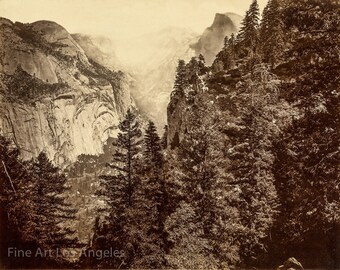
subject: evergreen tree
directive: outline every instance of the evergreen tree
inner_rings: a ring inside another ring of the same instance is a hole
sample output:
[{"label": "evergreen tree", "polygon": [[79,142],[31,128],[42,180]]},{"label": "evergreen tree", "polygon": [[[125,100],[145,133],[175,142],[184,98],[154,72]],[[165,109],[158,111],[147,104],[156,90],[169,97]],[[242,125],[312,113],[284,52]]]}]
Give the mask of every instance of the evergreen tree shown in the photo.
[{"label": "evergreen tree", "polygon": [[240,200],[238,206],[241,218],[241,222],[246,229],[239,235],[241,244],[240,251],[243,261],[249,264],[254,263],[253,259],[258,258],[261,253],[265,251],[265,241],[267,236],[273,225],[277,213],[278,201],[275,185],[275,180],[272,169],[274,161],[274,156],[272,152],[272,141],[279,135],[273,120],[278,117],[274,106],[277,102],[279,82],[275,76],[269,72],[265,65],[258,65],[254,71],[252,76],[250,73],[248,79],[242,89],[247,88],[239,96],[242,106],[239,111],[242,121],[237,125],[241,126],[236,134],[228,134],[231,141],[227,154],[231,161],[230,171],[234,183],[237,184],[240,190]]},{"label": "evergreen tree", "polygon": [[167,145],[168,129],[168,125],[165,125],[164,128],[164,132],[162,136],[161,143],[162,147],[164,150],[167,149]]},{"label": "evergreen tree", "polygon": [[226,40],[226,44],[224,48],[221,52],[220,51],[216,57],[215,64],[215,65],[218,71],[217,63],[221,63],[223,65],[223,69],[226,70],[228,70],[234,68],[236,59],[236,46],[235,42],[236,42],[234,34],[232,34],[230,38],[226,37],[225,42]]},{"label": "evergreen tree", "polygon": [[187,83],[186,76],[186,65],[184,60],[180,60],[179,59],[178,64],[176,71],[176,77],[174,83],[174,89],[173,93],[179,94],[183,94],[184,88],[185,87]]},{"label": "evergreen tree", "polygon": [[195,86],[198,82],[199,67],[197,59],[194,57],[193,56],[187,65],[186,68],[186,76],[188,79],[189,84],[193,85]]},{"label": "evergreen tree", "polygon": [[206,68],[206,63],[203,55],[201,53],[198,57],[198,66],[199,74],[200,76],[206,74],[208,70],[207,66]]},{"label": "evergreen tree", "polygon": [[[102,182],[107,189],[107,201],[109,206],[113,209],[119,204],[129,206],[131,206],[133,202],[133,196],[135,188],[138,183],[137,170],[138,172],[138,155],[140,152],[140,146],[142,141],[140,139],[142,133],[139,127],[139,124],[136,120],[136,115],[129,109],[124,120],[118,126],[120,131],[116,142],[113,142],[116,151],[111,162],[107,165],[116,172],[115,174],[107,176],[102,176],[101,179],[108,182]],[[117,196],[112,196],[114,194]]]},{"label": "evergreen tree", "polygon": [[33,233],[35,224],[33,220],[36,214],[32,200],[32,187],[35,183],[31,173],[26,169],[27,163],[23,162],[19,157],[20,152],[18,148],[14,147],[10,141],[1,136],[0,137],[0,215],[1,243],[0,249],[1,253],[1,267],[14,268],[18,267],[23,263],[29,263],[18,258],[11,260],[8,256],[8,247],[15,247],[25,249],[37,249],[37,244]]},{"label": "evergreen tree", "polygon": [[145,156],[147,163],[149,167],[157,169],[161,169],[163,164],[163,159],[161,151],[161,141],[157,133],[157,130],[155,124],[151,121],[150,120],[147,128],[145,132],[144,141]]},{"label": "evergreen tree", "polygon": [[[56,255],[57,249],[80,247],[77,239],[73,237],[74,231],[67,227],[66,221],[74,218],[75,210],[71,209],[69,204],[65,203],[64,193],[66,189],[66,177],[60,172],[58,168],[52,165],[44,153],[40,154],[36,160],[32,161],[22,161],[19,156],[19,150],[11,146],[10,142],[0,136],[1,162],[0,178],[7,181],[1,181],[1,227],[5,235],[1,246],[3,258],[7,258],[5,265],[13,267],[17,267],[21,265],[32,267],[38,267],[67,266],[65,258]],[[16,258],[12,259],[8,257],[7,250],[10,246],[19,249],[29,250],[34,254],[38,251],[43,252],[48,251],[48,256],[39,256],[32,258]]]},{"label": "evergreen tree", "polygon": [[[339,69],[339,62],[334,60],[338,54],[336,47],[339,39],[337,31],[337,26],[339,19],[338,5],[332,1],[297,1],[293,0],[288,2],[283,12],[284,24],[292,30],[287,33],[291,40],[286,52],[284,65],[289,67],[289,72],[282,72],[287,79],[281,90],[283,94],[297,112],[293,118],[292,124],[285,129],[285,133],[277,141],[277,159],[275,163],[275,174],[277,181],[278,193],[281,200],[281,215],[277,222],[273,236],[273,247],[278,257],[290,255],[292,248],[297,250],[298,255],[308,263],[307,267],[322,267],[330,269],[339,269],[339,257],[335,240],[340,230],[340,202],[338,161],[339,157],[339,106],[339,95],[333,90],[338,88],[339,84],[337,73]],[[279,247],[274,243],[279,240],[286,244]],[[308,252],[300,251],[308,248]]]},{"label": "evergreen tree", "polygon": [[67,189],[67,180],[64,174],[60,173],[59,169],[50,162],[45,153],[41,153],[32,164],[31,170],[37,175],[34,190],[33,201],[35,205],[37,214],[36,219],[36,225],[34,234],[39,240],[39,245],[43,248],[49,250],[77,247],[78,245],[77,239],[73,236],[75,232],[66,226],[66,221],[69,220],[75,219],[76,210],[71,208],[70,204],[65,202],[65,192]]},{"label": "evergreen tree", "polygon": [[140,268],[162,268],[166,266],[165,251],[165,246],[166,242],[164,228],[164,223],[166,215],[167,197],[165,186],[163,167],[164,160],[162,152],[161,141],[157,133],[155,124],[150,120],[144,135],[144,151],[143,160],[144,168],[142,174],[142,180],[138,195],[140,199],[138,207],[139,211],[143,214],[139,222],[143,223],[144,233],[145,237],[140,241],[140,245],[138,253],[133,262],[133,267]]},{"label": "evergreen tree", "polygon": [[232,32],[230,39],[228,41],[228,48],[230,55],[231,60],[234,61],[236,60],[236,48],[235,50],[236,43],[236,39],[234,34]]},{"label": "evergreen tree", "polygon": [[[101,176],[102,191],[98,192],[104,196],[108,207],[108,214],[105,221],[106,225],[103,228],[103,232],[97,233],[102,236],[105,232],[105,240],[100,242],[103,249],[108,248],[113,245],[118,249],[124,250],[124,256],[117,261],[117,258],[105,259],[97,263],[101,266],[110,267],[121,267],[123,262],[124,267],[129,267],[133,263],[140,241],[139,231],[141,231],[139,222],[143,213],[140,213],[138,207],[139,202],[138,189],[140,186],[140,177],[141,165],[140,161],[141,153],[141,131],[135,114],[129,109],[124,120],[119,125],[120,132],[117,139],[113,144],[115,148],[113,159],[107,166],[112,169],[110,174]],[[96,246],[100,243],[92,243]]]},{"label": "evergreen tree", "polygon": [[[211,127],[211,112],[203,100],[196,99],[197,104],[187,119],[192,125],[187,131],[178,148],[174,149],[173,158],[182,162],[174,162],[171,157],[169,163],[173,166],[169,173],[168,186],[171,208],[175,210],[166,221],[167,231],[172,248],[167,256],[170,262],[182,261],[183,265],[176,264],[172,267],[181,267],[196,266],[197,261],[190,261],[192,257],[197,257],[200,264],[210,268],[223,268],[228,264],[237,262],[239,258],[238,243],[235,234],[243,228],[238,222],[239,218],[236,210],[233,206],[237,200],[232,187],[224,178],[222,168],[226,166],[223,157],[221,142],[215,130],[207,127]],[[193,241],[191,237],[183,237],[195,227],[197,238],[193,243],[188,241]],[[178,258],[178,254],[185,248],[189,248],[186,254]],[[181,222],[189,223],[187,229]],[[169,220],[171,218],[180,220]],[[178,238],[183,238],[176,242]],[[197,246],[192,246],[194,242]]]},{"label": "evergreen tree", "polygon": [[283,24],[281,10],[280,5],[280,1],[276,0],[270,0],[264,10],[263,13],[260,30],[261,50],[263,61],[269,63],[273,66],[279,61],[282,56],[284,49],[284,43]]},{"label": "evergreen tree", "polygon": [[259,36],[258,30],[259,26],[259,8],[257,0],[253,0],[253,1],[242,22],[241,28],[237,38],[239,46],[239,51],[241,48],[241,57],[246,56],[250,57],[251,59],[254,58],[257,51]]}]

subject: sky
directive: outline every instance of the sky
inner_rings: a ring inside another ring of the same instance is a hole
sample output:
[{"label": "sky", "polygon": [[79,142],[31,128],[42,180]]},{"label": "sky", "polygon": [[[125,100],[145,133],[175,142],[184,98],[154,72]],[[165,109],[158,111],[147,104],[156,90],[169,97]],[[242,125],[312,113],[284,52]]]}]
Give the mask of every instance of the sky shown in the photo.
[{"label": "sky", "polygon": [[[139,36],[148,33],[158,31],[167,27],[181,27],[188,28],[198,33],[202,33],[204,29],[212,23],[215,13],[233,12],[243,16],[253,0],[0,0],[0,17],[4,17],[14,21],[26,22],[30,23],[39,20],[49,20],[54,21],[65,27],[71,33],[84,33],[89,34],[104,35],[117,40]],[[262,10],[268,0],[258,0],[261,10]]]}]

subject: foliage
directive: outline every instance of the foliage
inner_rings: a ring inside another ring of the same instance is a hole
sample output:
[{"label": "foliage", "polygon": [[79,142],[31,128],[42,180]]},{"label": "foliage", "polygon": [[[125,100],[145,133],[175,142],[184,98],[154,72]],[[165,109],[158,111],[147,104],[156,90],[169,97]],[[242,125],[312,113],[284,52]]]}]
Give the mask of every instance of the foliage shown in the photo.
[{"label": "foliage", "polygon": [[[67,265],[64,257],[57,253],[57,249],[75,247],[79,247],[79,243],[73,235],[73,231],[63,224],[66,220],[74,218],[75,210],[65,203],[63,195],[66,188],[66,179],[65,175],[61,174],[58,168],[53,166],[47,158],[45,154],[41,153],[36,160],[30,161],[22,161],[19,156],[19,150],[11,145],[12,144],[1,136],[0,138],[1,156],[1,168],[0,172],[1,184],[0,203],[1,201],[1,227],[4,237],[1,246],[1,255],[8,267],[14,268],[24,264],[28,267],[47,266],[63,266]],[[13,259],[9,259],[7,252],[8,247],[14,247],[18,249],[30,250],[34,255],[37,250],[50,252],[48,256],[36,257],[34,259],[27,257]]]}]

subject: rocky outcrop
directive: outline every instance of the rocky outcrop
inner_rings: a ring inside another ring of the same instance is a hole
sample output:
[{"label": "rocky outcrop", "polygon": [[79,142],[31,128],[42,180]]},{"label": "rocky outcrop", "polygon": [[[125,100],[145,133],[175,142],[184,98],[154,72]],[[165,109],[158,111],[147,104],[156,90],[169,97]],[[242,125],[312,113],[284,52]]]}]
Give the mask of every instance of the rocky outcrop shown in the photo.
[{"label": "rocky outcrop", "polygon": [[46,152],[49,158],[59,165],[65,166],[76,160],[77,156],[81,154],[87,154],[96,155],[102,153],[103,144],[107,141],[108,137],[116,136],[118,123],[123,118],[127,108],[133,104],[124,74],[120,72],[113,72],[90,59],[82,48],[62,26],[50,21],[40,21],[30,24],[13,23],[6,19],[0,19],[0,133],[13,139],[14,143],[19,147],[24,158],[32,158],[42,151]]},{"label": "rocky outcrop", "polygon": [[292,257],[285,261],[283,265],[280,266],[276,269],[281,270],[304,270],[304,269],[302,265],[298,260],[293,257]]},{"label": "rocky outcrop", "polygon": [[231,35],[233,32],[234,34],[238,31],[242,17],[236,14],[232,13],[227,13],[223,14],[217,13],[214,20],[212,25],[205,30],[200,38],[197,43],[193,44],[192,47],[196,52],[197,55],[202,54],[205,58],[207,64],[210,65],[212,64],[218,52],[222,49],[224,42],[224,38]]}]

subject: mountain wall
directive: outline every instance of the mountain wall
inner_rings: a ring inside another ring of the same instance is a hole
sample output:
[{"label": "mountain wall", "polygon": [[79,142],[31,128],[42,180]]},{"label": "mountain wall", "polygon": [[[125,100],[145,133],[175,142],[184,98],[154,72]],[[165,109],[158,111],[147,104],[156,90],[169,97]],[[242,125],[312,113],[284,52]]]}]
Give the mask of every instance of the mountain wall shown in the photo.
[{"label": "mountain wall", "polygon": [[30,24],[14,23],[1,17],[0,25],[0,132],[6,136],[12,138],[14,142],[21,150],[23,157],[27,159],[34,157],[41,151],[45,151],[50,159],[59,165],[65,166],[76,160],[77,156],[81,154],[89,154],[96,155],[102,152],[103,145],[109,137],[116,136],[118,124],[129,106],[134,105],[129,90],[129,86],[122,72],[113,72],[89,58],[81,47],[63,27],[54,22],[46,21],[40,21]]}]

